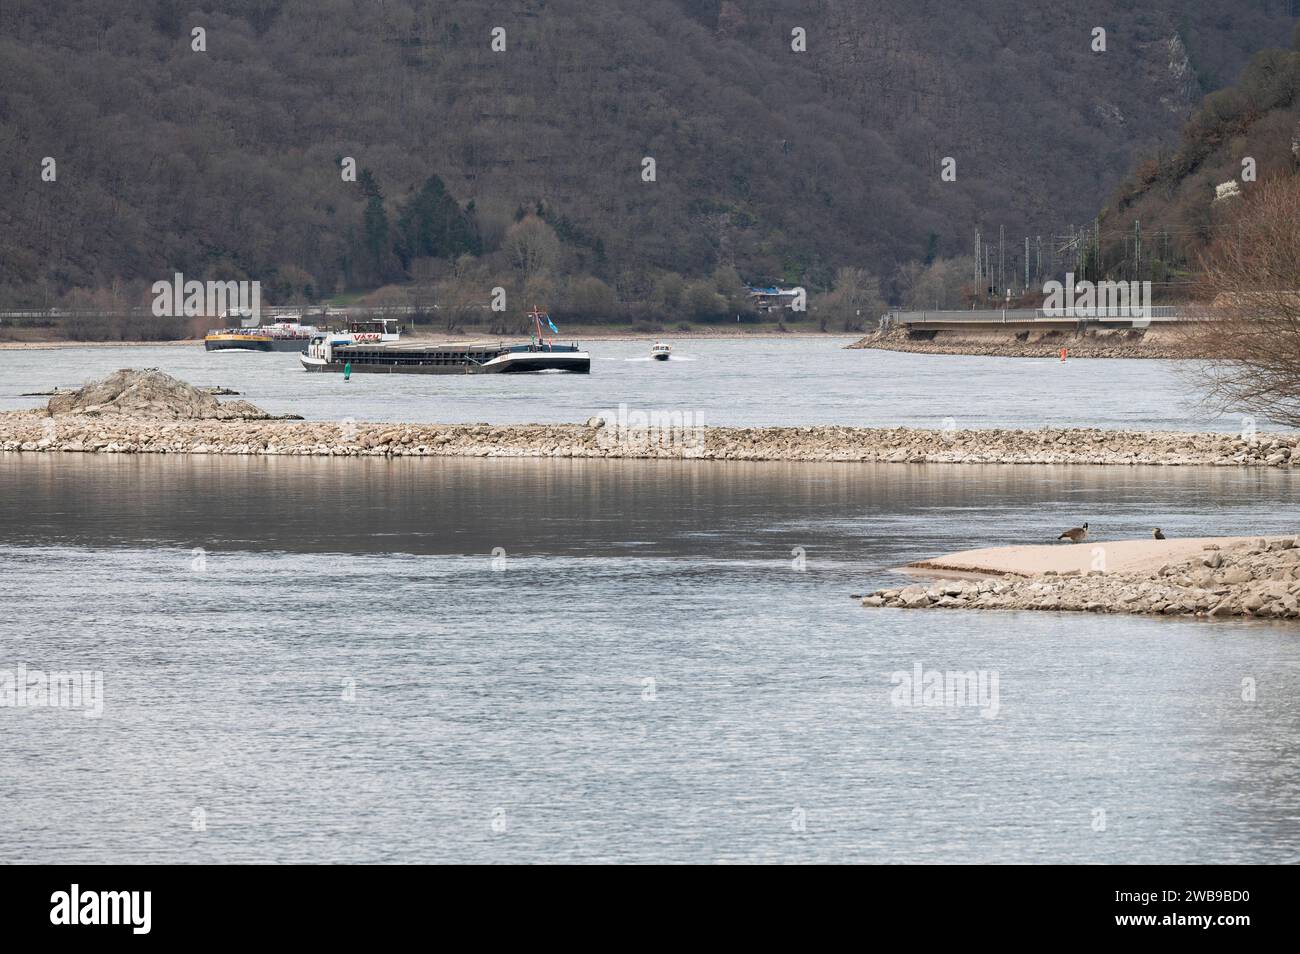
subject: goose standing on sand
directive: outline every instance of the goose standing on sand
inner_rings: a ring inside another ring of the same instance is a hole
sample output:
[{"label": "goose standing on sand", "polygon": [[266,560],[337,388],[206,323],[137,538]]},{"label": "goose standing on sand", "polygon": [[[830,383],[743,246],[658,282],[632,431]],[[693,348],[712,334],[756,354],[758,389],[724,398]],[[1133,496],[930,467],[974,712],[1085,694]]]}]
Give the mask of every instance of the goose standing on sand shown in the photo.
[{"label": "goose standing on sand", "polygon": [[1152,528],[1152,535],[1154,539],[1158,540],[1162,540],[1166,539],[1165,535],[1161,529],[1157,527],[1158,528]]},{"label": "goose standing on sand", "polygon": [[1072,528],[1062,533],[1057,539],[1067,539],[1072,543],[1078,543],[1084,541],[1088,535],[1088,523],[1086,522],[1080,527]]}]

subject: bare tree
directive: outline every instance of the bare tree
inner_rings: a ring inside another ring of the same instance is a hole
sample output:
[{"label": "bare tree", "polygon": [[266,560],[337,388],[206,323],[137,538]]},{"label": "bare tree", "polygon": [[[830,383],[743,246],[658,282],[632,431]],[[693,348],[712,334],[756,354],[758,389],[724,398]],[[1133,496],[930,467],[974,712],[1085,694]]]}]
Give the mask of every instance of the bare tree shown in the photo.
[{"label": "bare tree", "polygon": [[905,284],[904,302],[907,308],[917,310],[961,309],[968,301],[964,292],[974,266],[973,259],[968,256],[952,259],[937,258],[929,265],[920,270],[914,266],[904,272]]},{"label": "bare tree", "polygon": [[1210,404],[1218,410],[1261,414],[1280,424],[1300,427],[1300,176],[1283,176],[1260,183],[1244,197],[1225,200],[1236,205],[1227,211],[1219,237],[1202,258],[1205,279],[1214,296],[1204,318],[1188,332],[1192,352],[1208,356],[1199,373]]},{"label": "bare tree", "polygon": [[881,293],[879,279],[865,269],[845,266],[837,270],[833,290],[818,296],[814,303],[822,330],[826,330],[827,322],[834,319],[842,323],[843,331],[862,330],[867,323],[876,323],[889,308]]},{"label": "bare tree", "polygon": [[512,265],[527,279],[542,273],[553,271],[558,263],[561,251],[560,242],[553,228],[540,218],[530,215],[514,225],[507,231],[503,246]]}]

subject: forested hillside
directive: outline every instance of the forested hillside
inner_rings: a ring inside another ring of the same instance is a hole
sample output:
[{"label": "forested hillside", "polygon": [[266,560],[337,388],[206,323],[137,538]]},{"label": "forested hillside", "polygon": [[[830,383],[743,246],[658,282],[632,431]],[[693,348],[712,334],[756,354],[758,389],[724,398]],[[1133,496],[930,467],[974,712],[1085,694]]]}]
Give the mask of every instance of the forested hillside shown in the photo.
[{"label": "forested hillside", "polygon": [[[484,300],[494,284],[577,314],[601,315],[617,301],[650,303],[662,313],[723,314],[735,304],[739,282],[789,281],[826,291],[842,273],[874,294],[898,297],[903,265],[967,253],[976,227],[1030,235],[1089,220],[1137,159],[1173,142],[1201,95],[1233,80],[1252,52],[1289,42],[1291,0],[1101,0],[1085,4],[1044,4],[1031,0],[815,0],[781,3],[774,0],[533,0],[504,4],[451,0],[6,0],[0,7],[0,291],[6,305],[51,305],[88,296],[138,299],[151,282],[180,271],[190,278],[259,278],[272,301],[312,300],[391,285],[452,304]],[[956,182],[940,181],[943,157],[956,159]],[[56,180],[42,180],[43,158],[56,159]],[[1094,51],[1093,27],[1106,29],[1106,51]],[[806,31],[806,53],[791,49],[795,29]],[[654,159],[654,181],[645,181],[645,157]]]},{"label": "forested hillside", "polygon": [[[1291,49],[1267,49],[1254,56],[1235,85],[1212,93],[1199,105],[1184,128],[1177,146],[1142,158],[1098,219],[1100,272],[1117,279],[1140,278],[1164,283],[1175,293],[1181,285],[1195,292],[1202,253],[1214,242],[1242,196],[1269,178],[1300,172],[1300,29],[1297,25]],[[1147,235],[1146,252],[1139,261],[1133,239],[1140,229]]]}]

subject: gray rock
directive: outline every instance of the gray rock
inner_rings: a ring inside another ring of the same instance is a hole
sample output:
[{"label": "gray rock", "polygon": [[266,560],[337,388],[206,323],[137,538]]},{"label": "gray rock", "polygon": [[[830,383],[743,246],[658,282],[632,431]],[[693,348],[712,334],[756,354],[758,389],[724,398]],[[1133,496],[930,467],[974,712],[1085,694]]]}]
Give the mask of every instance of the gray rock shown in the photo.
[{"label": "gray rock", "polygon": [[1259,591],[1252,591],[1242,600],[1241,605],[1243,610],[1254,613],[1262,608],[1268,602],[1268,598]]}]

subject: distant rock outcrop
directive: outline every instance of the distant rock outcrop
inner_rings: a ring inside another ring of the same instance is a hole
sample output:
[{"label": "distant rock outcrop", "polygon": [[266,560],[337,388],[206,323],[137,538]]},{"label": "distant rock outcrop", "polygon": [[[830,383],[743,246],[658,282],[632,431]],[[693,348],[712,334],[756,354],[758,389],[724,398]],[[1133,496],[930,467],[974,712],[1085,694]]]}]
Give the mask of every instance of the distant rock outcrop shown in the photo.
[{"label": "distant rock outcrop", "polygon": [[880,329],[847,346],[848,349],[871,349],[911,353],[1046,358],[1055,358],[1065,348],[1071,358],[1153,358],[1185,359],[1197,356],[1180,336],[1177,329],[1089,329],[1085,332],[1059,329],[1043,329],[1030,332],[991,325],[983,328],[923,333],[914,338],[903,328]]},{"label": "distant rock outcrop", "polygon": [[48,400],[47,409],[50,416],[79,414],[92,416],[113,415],[182,419],[238,420],[266,420],[274,417],[247,401],[220,402],[209,391],[196,387],[155,369],[121,369],[103,378],[89,383],[75,390],[56,394]]}]

